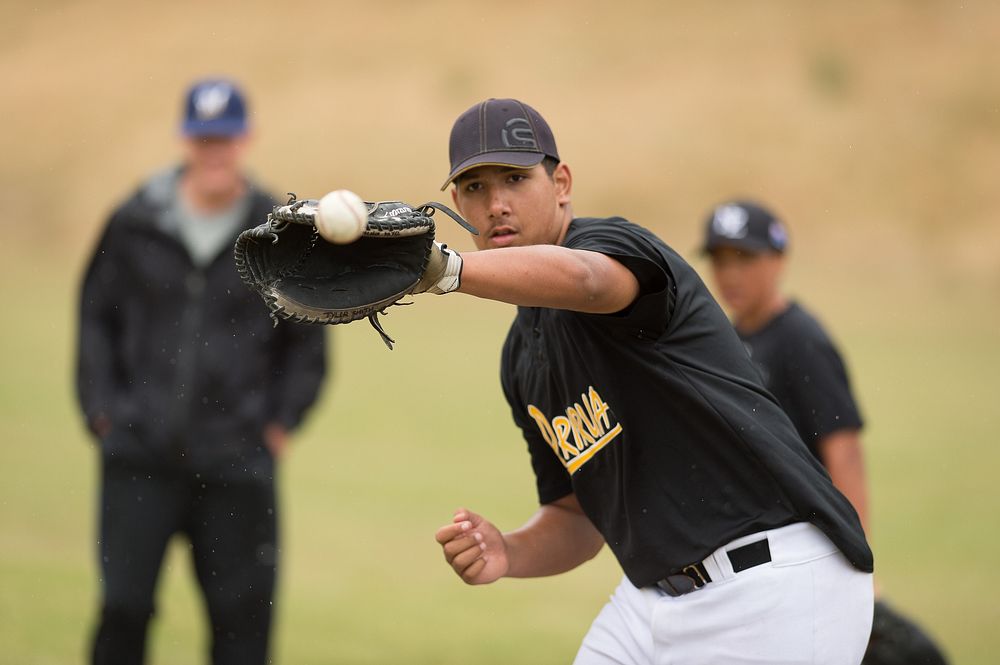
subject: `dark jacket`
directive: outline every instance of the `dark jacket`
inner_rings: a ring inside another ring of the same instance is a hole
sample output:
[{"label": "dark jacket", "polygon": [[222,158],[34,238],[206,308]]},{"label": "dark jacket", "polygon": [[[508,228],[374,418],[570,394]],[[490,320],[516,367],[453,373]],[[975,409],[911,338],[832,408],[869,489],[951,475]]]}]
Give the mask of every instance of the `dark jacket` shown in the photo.
[{"label": "dark jacket", "polygon": [[[170,206],[161,177],[147,182],[111,216],[84,277],[81,296],[77,387],[81,406],[90,427],[101,414],[110,420],[111,430],[101,441],[105,455],[140,464],[175,464],[190,471],[234,475],[271,475],[272,459],[263,442],[263,428],[272,421],[294,429],[316,397],[325,373],[324,328],[284,322],[275,327],[262,300],[239,280],[230,243],[204,268],[196,268],[183,244],[157,222]],[[250,212],[245,220],[246,228],[264,222],[274,200],[252,186]]]}]

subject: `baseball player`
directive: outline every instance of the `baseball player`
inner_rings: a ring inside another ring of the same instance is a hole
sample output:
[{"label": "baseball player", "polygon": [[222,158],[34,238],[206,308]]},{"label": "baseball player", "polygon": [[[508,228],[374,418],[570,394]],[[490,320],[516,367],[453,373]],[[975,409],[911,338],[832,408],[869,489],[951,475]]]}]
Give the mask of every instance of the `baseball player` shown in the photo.
[{"label": "baseball player", "polygon": [[572,215],[572,171],[560,159],[550,126],[532,107],[513,99],[488,99],[458,117],[451,132],[449,184],[456,207],[478,230],[477,251],[462,255],[442,247],[418,290],[463,293],[519,306],[501,354],[501,381],[507,400],[526,441],[536,480],[540,508],[520,527],[504,532],[483,516],[463,507],[435,534],[447,562],[467,584],[487,584],[504,577],[540,577],[568,571],[593,557],[606,542],[624,570],[623,580],[584,636],[576,663],[860,663],[870,630],[872,613],[872,556],[856,513],[800,439],[791,422],[764,387],[732,326],[691,267],[656,235],[622,218],[579,218]]},{"label": "baseball player", "polygon": [[[813,315],[783,292],[781,285],[789,239],[785,225],[769,209],[753,201],[733,200],[718,204],[705,219],[703,252],[710,257],[713,277],[739,337],[748,349],[765,385],[783,407],[812,454],[825,466],[835,486],[851,501],[869,535],[867,488],[860,435],[863,421],[851,390],[847,369],[836,346]],[[875,602],[875,619],[869,647],[864,662],[870,665],[901,663],[944,664],[944,657],[928,636],[911,621],[894,611],[884,600]]]}]

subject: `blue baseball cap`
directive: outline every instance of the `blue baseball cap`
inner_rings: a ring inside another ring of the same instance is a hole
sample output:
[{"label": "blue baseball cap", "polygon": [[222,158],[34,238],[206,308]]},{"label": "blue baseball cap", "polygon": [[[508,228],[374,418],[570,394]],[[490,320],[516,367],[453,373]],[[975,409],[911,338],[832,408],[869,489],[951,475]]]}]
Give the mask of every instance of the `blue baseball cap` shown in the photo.
[{"label": "blue baseball cap", "polygon": [[181,129],[185,136],[221,136],[230,137],[245,134],[248,128],[245,97],[234,82],[224,79],[208,79],[194,83],[186,96],[184,117]]}]

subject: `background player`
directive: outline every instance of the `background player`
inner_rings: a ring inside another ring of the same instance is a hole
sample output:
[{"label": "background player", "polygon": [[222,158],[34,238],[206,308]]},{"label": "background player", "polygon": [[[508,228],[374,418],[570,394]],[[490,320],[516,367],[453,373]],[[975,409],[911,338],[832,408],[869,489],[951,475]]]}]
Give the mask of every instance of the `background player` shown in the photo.
[{"label": "background player", "polygon": [[[870,536],[867,486],[860,433],[864,424],[851,389],[848,373],[837,347],[814,316],[785,294],[781,286],[789,237],[785,226],[770,210],[752,201],[732,200],[717,205],[704,221],[704,252],[710,256],[714,281],[740,338],[746,346],[768,390],[777,398],[810,450],[826,468],[835,486],[852,502]],[[880,600],[876,602],[874,627],[865,663],[944,663],[944,657],[923,632]]]},{"label": "background player", "polygon": [[504,533],[478,514],[462,509],[435,534],[450,565],[468,584],[486,584],[503,577],[537,577],[564,572],[593,557],[606,541],[625,571],[625,577],[586,635],[577,663],[691,663],[860,662],[870,628],[872,559],[856,514],[805,448],[785,414],[765,391],[731,326],[694,271],[655,235],[622,219],[573,218],[571,206],[572,173],[559,159],[551,129],[540,115],[521,101],[490,99],[467,110],[454,124],[450,143],[452,200],[481,234],[473,238],[480,251],[459,257],[453,252],[420,284],[420,290],[457,291],[520,306],[503,350],[501,380],[514,417],[528,443],[541,506],[523,527]]},{"label": "background player", "polygon": [[167,543],[176,531],[186,534],[210,620],[212,662],[244,665],[266,662],[278,548],[273,464],[286,446],[288,435],[315,399],[325,372],[324,330],[286,323],[274,328],[257,296],[243,286],[233,265],[232,248],[238,231],[262,222],[275,202],[244,175],[242,164],[249,139],[245,97],[231,81],[211,80],[194,84],[187,96],[182,128],[184,163],[151,177],[112,214],[89,265],[82,288],[78,364],[78,394],[86,422],[101,444],[100,538],[102,608],[93,648],[94,663],[140,663],[144,660],[147,625],[154,611],[154,591]]}]

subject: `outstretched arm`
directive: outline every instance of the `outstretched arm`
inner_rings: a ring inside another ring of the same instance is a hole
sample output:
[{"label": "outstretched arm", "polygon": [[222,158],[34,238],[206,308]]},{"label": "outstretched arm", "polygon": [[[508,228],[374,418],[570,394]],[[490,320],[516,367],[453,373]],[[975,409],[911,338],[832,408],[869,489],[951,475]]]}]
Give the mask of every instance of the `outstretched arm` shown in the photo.
[{"label": "outstretched arm", "polygon": [[575,496],[571,494],[552,503],[541,506],[528,522],[515,531],[501,533],[494,525],[475,513],[464,509],[457,511],[451,524],[441,527],[436,533],[436,540],[442,546],[446,561],[467,584],[487,584],[503,577],[540,577],[558,574],[572,569],[595,556],[603,545],[603,538],[583,512]]},{"label": "outstretched arm", "polygon": [[618,261],[598,252],[571,249],[554,245],[538,245],[534,246],[484,250],[462,254],[463,264],[459,291],[479,297],[527,307],[545,307],[591,313],[615,313],[628,307],[639,295],[639,283],[631,271]]}]

